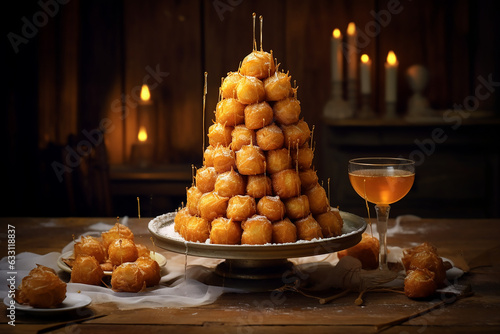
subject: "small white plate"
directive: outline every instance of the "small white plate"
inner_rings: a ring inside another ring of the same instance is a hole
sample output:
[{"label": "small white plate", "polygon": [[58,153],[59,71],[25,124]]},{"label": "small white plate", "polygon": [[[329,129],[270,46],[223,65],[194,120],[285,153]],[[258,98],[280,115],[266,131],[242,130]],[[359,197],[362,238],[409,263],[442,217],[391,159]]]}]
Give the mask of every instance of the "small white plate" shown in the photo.
[{"label": "small white plate", "polygon": [[[84,294],[78,293],[67,293],[65,298],[63,302],[59,305],[55,307],[51,308],[37,308],[27,305],[20,304],[16,302],[14,303],[16,311],[21,311],[31,313],[44,313],[51,314],[84,308],[89,305],[92,301],[90,297]],[[3,301],[6,306],[9,307],[12,305],[10,303],[12,299],[6,296]]]},{"label": "small white plate", "polygon": [[[73,251],[69,251],[64,253],[58,258],[57,263],[58,267],[62,270],[66,272],[71,273],[72,269],[65,263],[64,263],[63,259],[71,258],[73,255]],[[150,253],[150,257],[158,263],[160,267],[161,268],[166,265],[167,261],[167,259],[162,255],[156,252],[151,251]],[[105,276],[106,275],[112,275],[112,271],[104,271]]]}]

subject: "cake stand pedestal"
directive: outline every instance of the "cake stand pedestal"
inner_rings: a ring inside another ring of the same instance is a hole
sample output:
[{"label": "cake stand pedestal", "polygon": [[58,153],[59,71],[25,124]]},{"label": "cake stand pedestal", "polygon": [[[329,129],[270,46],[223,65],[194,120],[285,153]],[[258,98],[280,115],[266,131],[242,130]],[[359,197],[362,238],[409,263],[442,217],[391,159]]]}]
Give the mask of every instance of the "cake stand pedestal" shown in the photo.
[{"label": "cake stand pedestal", "polygon": [[213,269],[213,274],[203,283],[227,286],[243,286],[248,289],[249,285],[261,288],[279,284],[292,283],[294,275],[294,265],[287,259],[333,253],[353,246],[361,241],[362,234],[367,226],[366,221],[362,218],[353,214],[339,211],[343,221],[342,236],[318,239],[307,241],[301,240],[294,243],[258,245],[224,245],[184,241],[173,229],[175,212],[159,216],[149,222],[148,228],[154,239],[155,245],[167,250],[182,254],[201,257],[221,259],[226,259]]}]

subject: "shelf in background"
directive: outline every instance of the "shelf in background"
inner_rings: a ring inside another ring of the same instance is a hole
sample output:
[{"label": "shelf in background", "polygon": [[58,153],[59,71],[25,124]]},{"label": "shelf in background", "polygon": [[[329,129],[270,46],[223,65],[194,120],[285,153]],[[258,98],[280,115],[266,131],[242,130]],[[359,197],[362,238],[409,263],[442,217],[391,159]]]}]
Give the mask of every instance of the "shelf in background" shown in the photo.
[{"label": "shelf in background", "polygon": [[113,212],[118,216],[138,216],[137,197],[140,197],[141,215],[152,217],[165,213],[173,211],[186,202],[186,188],[190,186],[192,182],[192,169],[191,165],[185,164],[176,164],[174,165],[162,165],[146,167],[141,167],[130,165],[110,165],[110,171],[111,193],[113,201]]}]

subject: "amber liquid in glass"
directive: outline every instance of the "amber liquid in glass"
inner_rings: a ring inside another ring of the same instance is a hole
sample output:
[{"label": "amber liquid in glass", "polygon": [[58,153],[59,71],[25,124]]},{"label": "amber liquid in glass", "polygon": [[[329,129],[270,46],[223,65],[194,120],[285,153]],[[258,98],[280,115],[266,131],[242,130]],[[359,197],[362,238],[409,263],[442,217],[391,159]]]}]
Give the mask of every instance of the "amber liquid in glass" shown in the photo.
[{"label": "amber liquid in glass", "polygon": [[404,197],[409,191],[414,183],[415,173],[410,171],[393,169],[394,170],[380,169],[362,169],[349,173],[349,179],[355,191],[363,198],[372,203],[379,205],[388,205],[398,201]]}]

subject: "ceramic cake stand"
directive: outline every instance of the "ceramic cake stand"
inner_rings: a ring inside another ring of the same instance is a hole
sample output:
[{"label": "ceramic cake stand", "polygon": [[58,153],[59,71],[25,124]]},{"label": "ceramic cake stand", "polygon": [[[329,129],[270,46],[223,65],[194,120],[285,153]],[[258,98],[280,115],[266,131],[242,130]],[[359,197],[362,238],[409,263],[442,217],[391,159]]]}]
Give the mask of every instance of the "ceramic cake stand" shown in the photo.
[{"label": "ceramic cake stand", "polygon": [[287,259],[325,254],[334,252],[351,247],[359,243],[367,225],[364,219],[353,214],[339,211],[344,223],[341,236],[308,241],[300,241],[293,243],[257,245],[225,245],[194,242],[188,242],[182,239],[173,229],[175,212],[168,213],[157,217],[149,222],[148,228],[155,240],[155,245],[167,250],[182,254],[209,258],[226,259],[215,268],[215,272],[224,278],[247,279],[273,279],[280,278],[292,267],[292,263]]}]

